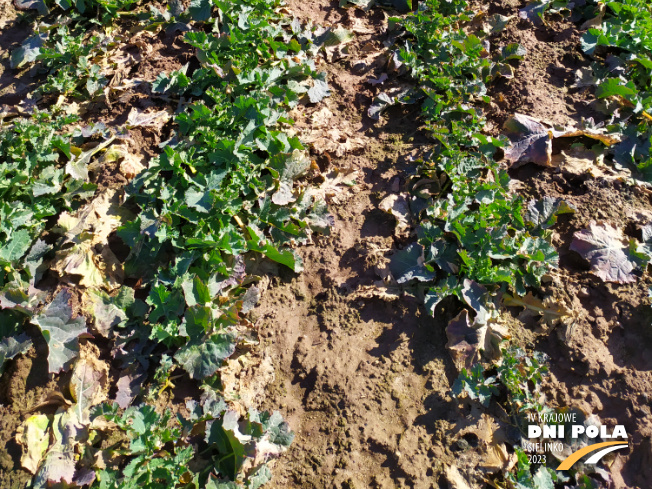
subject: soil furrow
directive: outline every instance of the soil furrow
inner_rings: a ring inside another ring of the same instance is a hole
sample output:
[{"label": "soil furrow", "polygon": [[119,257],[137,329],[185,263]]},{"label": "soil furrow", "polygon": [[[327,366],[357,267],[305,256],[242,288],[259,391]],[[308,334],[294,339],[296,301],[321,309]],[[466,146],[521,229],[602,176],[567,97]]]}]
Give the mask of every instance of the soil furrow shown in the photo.
[{"label": "soil furrow", "polygon": [[[380,77],[387,61],[382,51],[386,25],[384,11],[342,10],[325,1],[305,3],[290,1],[289,10],[301,20],[348,28],[356,34],[344,59],[325,65],[334,94],[323,102],[332,113],[332,127],[343,127],[347,138],[363,140],[363,147],[340,156],[314,154],[318,161],[329,160],[331,167],[355,170],[359,175],[353,188],[342,190],[330,204],[336,221],[329,237],[319,237],[314,245],[299,249],[306,270],[296,276],[285,273],[269,289],[254,313],[260,325],[262,355],[270,355],[277,375],[267,390],[263,408],[280,409],[297,434],[290,451],[274,466],[274,487],[431,487],[434,475],[448,459],[444,443],[447,412],[451,410],[450,383],[455,374],[443,345],[447,342],[441,324],[427,315],[416,299],[404,298],[393,301],[361,298],[355,291],[378,280],[374,265],[386,252],[404,243],[394,234],[395,219],[378,208],[381,199],[402,191],[406,176],[414,165],[407,159],[427,142],[419,129],[414,108],[395,109],[385,124],[374,125],[364,114],[377,91],[367,80]],[[311,121],[312,109],[302,114],[303,121]],[[303,124],[298,117],[299,131]]]}]

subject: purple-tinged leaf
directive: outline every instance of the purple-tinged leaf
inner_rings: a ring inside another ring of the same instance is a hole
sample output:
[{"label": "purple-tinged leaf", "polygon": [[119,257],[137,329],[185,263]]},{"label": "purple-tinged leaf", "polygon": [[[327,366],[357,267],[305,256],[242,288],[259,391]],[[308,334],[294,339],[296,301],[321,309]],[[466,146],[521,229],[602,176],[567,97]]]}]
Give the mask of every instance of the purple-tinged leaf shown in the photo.
[{"label": "purple-tinged leaf", "polygon": [[75,472],[74,481],[75,485],[81,487],[85,486],[89,486],[95,481],[96,477],[96,472],[89,468],[85,467],[79,469]]},{"label": "purple-tinged leaf", "polygon": [[75,474],[75,446],[80,438],[87,435],[86,430],[82,428],[77,424],[74,412],[57,413],[54,417],[52,428],[53,442],[48,451],[40,470],[35,477],[33,483],[33,487],[50,487],[53,483],[58,484],[63,481],[68,484],[72,484]]},{"label": "purple-tinged leaf", "polygon": [[552,124],[521,114],[516,113],[512,118],[505,122],[504,127],[512,145],[505,149],[505,160],[514,168],[530,162],[541,166],[554,167],[555,163],[552,158],[552,139],[563,137],[588,137],[599,141],[608,146],[620,142],[622,138],[621,134],[609,133],[605,128],[575,127],[566,127],[558,129]]},{"label": "purple-tinged leaf", "polygon": [[64,288],[57,294],[52,302],[44,308],[41,314],[31,319],[31,322],[40,328],[49,348],[48,361],[50,373],[59,373],[62,369],[67,368],[72,360],[77,357],[79,349],[78,338],[81,334],[86,332],[86,325],[84,317],[77,317],[73,319],[73,311],[70,303],[71,297],[70,291]]},{"label": "purple-tinged leaf", "polygon": [[479,360],[479,354],[480,340],[478,331],[471,327],[468,312],[465,308],[457,317],[450,321],[446,329],[448,341],[446,345],[450,352],[456,367],[460,370],[463,368],[469,368]]},{"label": "purple-tinged leaf", "polygon": [[632,273],[639,265],[639,260],[632,252],[635,240],[627,239],[621,230],[608,223],[597,222],[591,222],[588,228],[575,233],[570,249],[578,253],[590,263],[592,272],[606,282],[631,283],[636,281],[636,276]]},{"label": "purple-tinged leaf", "polygon": [[512,142],[511,146],[505,149],[505,159],[514,167],[530,162],[543,166],[551,166],[552,144],[552,137],[547,126],[533,118],[520,114],[515,114],[513,118],[509,119],[504,126]]},{"label": "purple-tinged leaf", "polygon": [[129,366],[126,370],[122,372],[117,383],[117,391],[115,399],[119,406],[124,409],[128,407],[137,395],[140,393],[141,387],[146,379],[146,372],[140,363],[137,362]]}]

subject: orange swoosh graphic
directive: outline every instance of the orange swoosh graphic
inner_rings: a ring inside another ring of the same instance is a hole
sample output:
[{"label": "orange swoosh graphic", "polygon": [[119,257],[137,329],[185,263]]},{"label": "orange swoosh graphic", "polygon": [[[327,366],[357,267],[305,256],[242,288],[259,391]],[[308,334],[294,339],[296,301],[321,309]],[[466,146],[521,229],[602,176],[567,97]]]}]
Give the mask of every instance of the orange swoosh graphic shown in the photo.
[{"label": "orange swoosh graphic", "polygon": [[617,445],[626,445],[627,443],[623,441],[618,442],[604,442],[590,445],[583,448],[575,452],[568,457],[558,466],[556,470],[567,470],[571,468],[576,462],[584,456],[596,450],[610,446]]}]

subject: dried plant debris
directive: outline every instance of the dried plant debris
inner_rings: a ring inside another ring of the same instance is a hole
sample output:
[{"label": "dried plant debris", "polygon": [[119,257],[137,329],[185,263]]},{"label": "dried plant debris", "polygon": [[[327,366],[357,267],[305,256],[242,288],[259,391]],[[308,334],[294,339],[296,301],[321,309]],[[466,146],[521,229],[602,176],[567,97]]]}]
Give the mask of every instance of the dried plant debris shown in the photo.
[{"label": "dried plant debris", "polygon": [[448,341],[446,345],[450,352],[454,363],[460,372],[463,368],[468,369],[484,358],[491,360],[500,359],[500,343],[510,337],[508,330],[494,319],[485,322],[479,321],[477,317],[472,321],[467,310],[463,309],[457,317],[450,321],[446,329]]},{"label": "dried plant debris", "polygon": [[[525,308],[529,315],[535,316],[539,316],[542,322],[550,326],[573,317],[573,312],[564,305],[558,302],[552,297],[547,297],[543,300],[537,299],[530,291],[526,296],[522,297],[516,295],[503,294],[503,304],[510,307],[513,306]],[[521,317],[522,321],[526,319],[527,315]]]},{"label": "dried plant debris", "polygon": [[560,138],[585,136],[600,141],[606,146],[610,146],[620,142],[623,138],[618,134],[609,133],[606,128],[574,128],[570,127],[558,128],[551,124],[532,117],[520,114],[516,114],[505,123],[505,129],[512,143],[505,151],[505,159],[511,167],[517,167],[526,163],[532,163],[549,167],[555,166],[553,162],[552,147],[553,139]]}]

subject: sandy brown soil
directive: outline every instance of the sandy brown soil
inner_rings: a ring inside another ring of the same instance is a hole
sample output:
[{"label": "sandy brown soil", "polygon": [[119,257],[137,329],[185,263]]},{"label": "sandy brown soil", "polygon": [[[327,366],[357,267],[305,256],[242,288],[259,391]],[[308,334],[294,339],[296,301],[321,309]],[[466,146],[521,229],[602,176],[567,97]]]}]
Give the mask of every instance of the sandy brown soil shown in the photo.
[{"label": "sandy brown soil", "polygon": [[29,91],[30,78],[28,72],[30,70],[24,70],[18,73],[14,70],[10,68],[10,52],[19,46],[26,37],[28,27],[28,23],[22,23],[17,21],[17,13],[13,6],[12,0],[2,0],[0,3],[0,110],[4,111],[10,106],[16,105],[23,101]]},{"label": "sandy brown soil", "polygon": [[[15,440],[16,430],[31,414],[31,410],[42,403],[48,394],[59,392],[58,381],[48,379],[47,366],[40,359],[43,355],[47,355],[47,346],[43,343],[30,350],[27,355],[19,357],[16,361],[9,364],[7,370],[3,373],[0,385],[0,417],[2,421],[0,429],[0,487],[9,489],[24,487],[31,479],[31,474],[23,470],[14,470],[20,466],[21,449]],[[56,408],[56,404],[52,403],[52,413]],[[52,396],[53,401],[57,396]]]},{"label": "sandy brown soil", "polygon": [[[382,198],[404,191],[405,180],[415,167],[409,156],[418,154],[429,141],[419,129],[418,108],[394,108],[382,122],[374,124],[365,114],[374,97],[383,87],[374,88],[367,80],[384,74],[387,59],[381,48],[385,35],[385,14],[381,11],[343,10],[326,1],[305,3],[293,0],[288,9],[302,20],[319,20],[325,25],[338,24],[358,32],[346,58],[323,66],[329,72],[329,83],[337,90],[323,102],[334,114],[335,125],[364,144],[340,157],[327,156],[331,166],[356,169],[361,175],[356,184],[330,205],[336,219],[331,236],[317,239],[315,245],[300,249],[306,269],[300,276],[283,276],[272,285],[254,313],[262,336],[261,355],[270,357],[276,373],[261,403],[267,409],[279,408],[298,435],[289,451],[274,467],[273,487],[334,487],[353,488],[376,487],[446,487],[445,471],[463,458],[468,479],[480,481],[479,463],[482,452],[477,436],[471,434],[472,446],[464,438],[481,419],[480,411],[460,409],[450,395],[450,387],[457,375],[446,348],[445,323],[452,317],[447,310],[433,320],[415,298],[403,297],[394,301],[361,298],[360,290],[378,281],[374,258],[390,254],[414,239],[395,236],[396,220],[379,209]],[[400,83],[392,75],[385,85],[395,86]],[[308,121],[317,107],[303,114]]]},{"label": "sandy brown soil", "polygon": [[[581,34],[576,26],[570,22],[558,19],[547,27],[535,28],[526,21],[511,24],[506,30],[492,38],[492,50],[498,50],[510,43],[517,43],[527,49],[527,54],[519,65],[517,76],[511,79],[500,78],[491,88],[493,102],[489,116],[491,120],[496,122],[495,130],[499,133],[504,121],[516,112],[525,114],[557,124],[566,125],[577,121],[581,117],[601,117],[587,106],[592,99],[586,92],[571,88],[575,81],[575,72],[590,65],[590,61],[583,56],[579,45]],[[494,1],[488,10],[489,14],[500,13],[504,15],[515,15],[519,7],[497,7]]]}]

